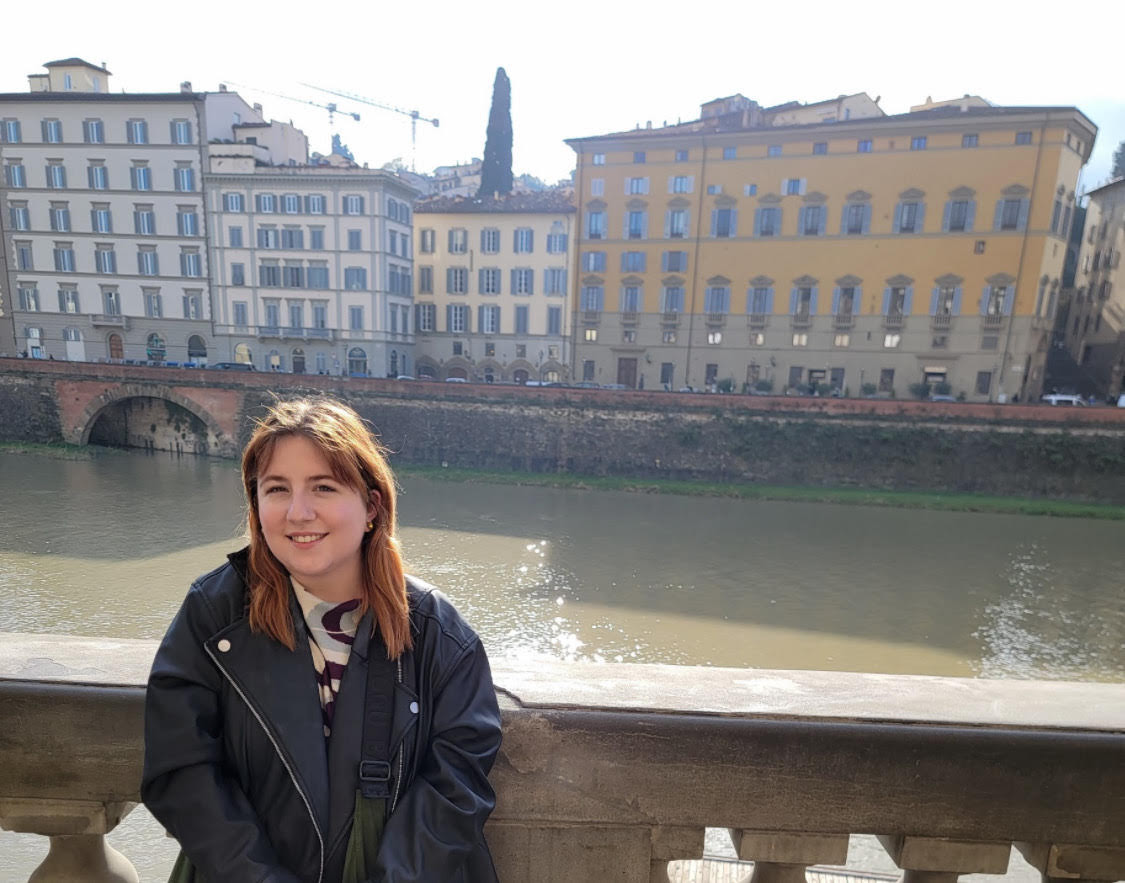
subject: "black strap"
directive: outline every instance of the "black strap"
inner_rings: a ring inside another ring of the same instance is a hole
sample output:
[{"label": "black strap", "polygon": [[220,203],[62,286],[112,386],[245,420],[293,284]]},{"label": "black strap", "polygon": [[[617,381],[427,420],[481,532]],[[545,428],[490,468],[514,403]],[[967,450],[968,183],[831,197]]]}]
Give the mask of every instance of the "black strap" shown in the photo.
[{"label": "black strap", "polygon": [[390,743],[393,719],[396,664],[390,659],[384,642],[377,628],[369,644],[364,720],[359,771],[359,788],[364,798],[390,800],[389,782],[391,771],[391,747]]}]

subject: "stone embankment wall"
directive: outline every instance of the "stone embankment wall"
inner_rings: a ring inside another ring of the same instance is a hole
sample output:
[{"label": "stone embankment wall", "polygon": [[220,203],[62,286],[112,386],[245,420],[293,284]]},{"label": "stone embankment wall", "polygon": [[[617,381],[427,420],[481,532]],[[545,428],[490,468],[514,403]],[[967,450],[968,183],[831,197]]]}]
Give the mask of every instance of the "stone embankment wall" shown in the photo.
[{"label": "stone embankment wall", "polygon": [[[231,434],[231,452],[248,438],[255,420],[276,396],[327,393],[347,400],[375,426],[399,463],[491,470],[886,489],[939,490],[1125,503],[1125,409],[760,397],[508,387],[224,372],[55,363],[28,366],[9,360],[0,367],[0,441],[61,441],[74,415],[93,412],[79,400],[77,389],[97,387],[103,397],[123,388],[160,396],[162,390],[207,416],[214,430]],[[175,408],[151,408],[145,419],[184,419]],[[157,429],[152,438],[174,437]],[[110,426],[92,431],[94,440]]]}]

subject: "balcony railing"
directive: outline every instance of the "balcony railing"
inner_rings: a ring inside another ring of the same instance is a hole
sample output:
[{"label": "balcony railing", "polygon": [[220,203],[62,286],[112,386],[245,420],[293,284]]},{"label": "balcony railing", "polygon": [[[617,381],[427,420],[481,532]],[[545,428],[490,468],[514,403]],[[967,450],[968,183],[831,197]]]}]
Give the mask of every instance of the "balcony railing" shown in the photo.
[{"label": "balcony railing", "polygon": [[128,318],[120,314],[92,314],[90,317],[91,324],[95,326],[117,327],[128,330],[129,326]]},{"label": "balcony railing", "polygon": [[622,325],[627,325],[634,326],[639,324],[639,313],[635,311],[622,311],[620,314],[620,320]]},{"label": "balcony railing", "polygon": [[886,313],[883,317],[883,322],[885,328],[892,329],[899,329],[903,327],[905,323],[905,317],[902,312],[897,310]]},{"label": "balcony railing", "polygon": [[799,310],[795,313],[791,314],[791,325],[795,328],[809,328],[812,324],[812,317],[808,310]]},{"label": "balcony railing", "polygon": [[953,317],[951,314],[943,314],[939,313],[932,316],[931,321],[932,328],[936,330],[946,330],[951,329]]},{"label": "balcony railing", "polygon": [[[755,861],[755,882],[804,881],[807,865],[845,863],[851,834],[875,834],[909,883],[954,883],[960,873],[1004,874],[1014,847],[1050,882],[1125,879],[1125,686],[1119,684],[983,680],[825,672],[542,662],[534,666],[494,666],[505,737],[490,778],[498,800],[485,832],[504,883],[570,883],[611,880],[635,883],[681,879],[669,863],[701,857],[706,827],[728,830],[738,858]],[[8,725],[0,742],[0,823],[10,831],[52,837],[51,850],[36,873],[47,879],[76,879],[66,868],[83,867],[85,880],[129,880],[127,859],[109,849],[104,838],[139,798],[144,687],[156,642],[4,633],[0,658],[0,705]],[[174,857],[176,845],[154,835],[149,851]],[[92,865],[109,853],[124,866],[115,875]]]},{"label": "balcony railing", "polygon": [[833,326],[835,330],[847,330],[853,328],[855,324],[855,315],[851,312],[845,313],[836,313],[833,317]]},{"label": "balcony railing", "polygon": [[268,325],[261,325],[257,327],[258,338],[275,338],[285,340],[335,340],[336,330],[327,328]]},{"label": "balcony railing", "polygon": [[996,329],[1002,326],[1005,317],[1001,314],[988,314],[982,317],[982,324],[984,328]]},{"label": "balcony railing", "polygon": [[724,325],[727,319],[727,315],[724,313],[709,313],[705,315],[705,323],[709,326],[720,326]]},{"label": "balcony railing", "polygon": [[582,314],[582,319],[584,323],[596,324],[600,322],[601,316],[601,310],[584,310]]},{"label": "balcony railing", "polygon": [[762,313],[750,313],[747,317],[747,324],[750,329],[762,329],[766,328],[769,322],[769,318],[770,314]]},{"label": "balcony railing", "polygon": [[678,325],[680,322],[681,313],[674,311],[669,311],[661,314],[661,320],[663,325]]}]

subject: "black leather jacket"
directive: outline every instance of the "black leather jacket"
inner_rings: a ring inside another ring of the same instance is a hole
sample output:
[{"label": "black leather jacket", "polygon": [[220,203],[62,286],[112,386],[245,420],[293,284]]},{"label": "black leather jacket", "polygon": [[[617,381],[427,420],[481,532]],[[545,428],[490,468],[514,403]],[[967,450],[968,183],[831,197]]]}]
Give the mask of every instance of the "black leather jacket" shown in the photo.
[{"label": "black leather jacket", "polygon": [[[200,877],[208,883],[336,883],[341,877],[357,788],[371,613],[361,622],[337,699],[331,738],[326,741],[304,619],[294,597],[291,604],[297,637],[295,652],[248,627],[245,551],[194,582],[155,656],[146,698],[142,801],[179,842]],[[393,718],[391,805],[371,882],[488,883],[497,877],[481,831],[495,801],[487,776],[501,742],[500,720],[487,657],[478,637],[443,595],[421,581],[407,578],[414,648],[399,659]]]}]

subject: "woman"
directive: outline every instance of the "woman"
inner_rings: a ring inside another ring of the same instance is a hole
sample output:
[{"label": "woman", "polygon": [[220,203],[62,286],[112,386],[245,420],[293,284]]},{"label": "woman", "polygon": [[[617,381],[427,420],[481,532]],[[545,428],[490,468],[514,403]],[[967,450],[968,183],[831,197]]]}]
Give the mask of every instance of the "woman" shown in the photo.
[{"label": "woman", "polygon": [[146,699],[143,801],[183,848],[172,879],[214,883],[359,883],[363,881],[496,881],[481,829],[495,802],[487,777],[500,743],[500,719],[486,655],[479,639],[442,594],[404,573],[395,532],[395,483],[383,453],[355,412],[337,402],[322,399],[279,402],[258,425],[243,454],[242,475],[248,506],[249,546],[194,583],[155,656]]}]

